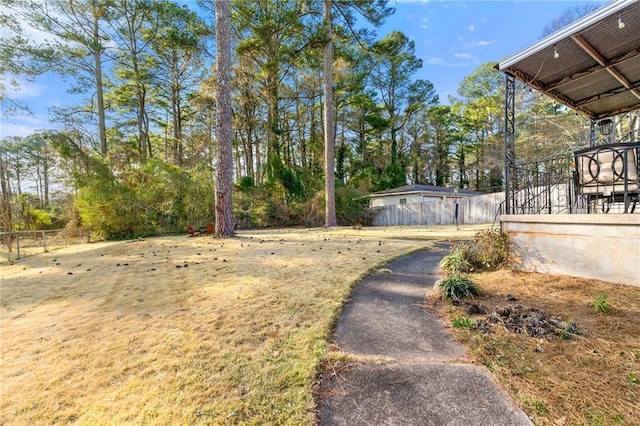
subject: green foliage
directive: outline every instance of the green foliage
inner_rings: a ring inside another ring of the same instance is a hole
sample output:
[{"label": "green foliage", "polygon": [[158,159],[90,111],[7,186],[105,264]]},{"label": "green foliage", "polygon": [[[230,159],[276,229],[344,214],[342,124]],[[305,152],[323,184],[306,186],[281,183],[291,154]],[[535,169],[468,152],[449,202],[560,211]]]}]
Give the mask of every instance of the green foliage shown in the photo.
[{"label": "green foliage", "polygon": [[33,209],[28,212],[29,220],[31,224],[32,229],[39,229],[37,230],[46,229],[51,229],[53,223],[53,219],[52,214],[44,210],[38,209]]},{"label": "green foliage", "polygon": [[595,313],[607,313],[609,308],[608,301],[608,295],[606,292],[602,292],[602,293],[594,298],[591,303],[594,308]]},{"label": "green foliage", "polygon": [[458,328],[471,328],[476,326],[476,321],[466,317],[461,317],[463,318],[454,318],[452,319],[452,323],[453,327]]},{"label": "green foliage", "polygon": [[285,196],[289,199],[296,197],[300,197],[304,195],[304,187],[302,179],[302,174],[300,170],[288,167],[283,163],[280,157],[273,156],[269,161],[271,176],[270,182],[268,183],[271,187],[280,185],[284,191]]},{"label": "green foliage", "polygon": [[441,298],[445,299],[458,300],[473,296],[478,294],[477,285],[467,277],[459,274],[453,274],[436,282],[436,289],[440,294]]},{"label": "green foliage", "polygon": [[254,188],[255,186],[255,181],[253,177],[249,176],[242,176],[239,180],[237,185],[240,190],[243,191],[248,191]]},{"label": "green foliage", "polygon": [[471,251],[470,246],[466,244],[460,244],[455,247],[450,254],[444,257],[441,261],[439,265],[447,274],[464,273],[473,272],[473,266],[469,260]]},{"label": "green foliage", "polygon": [[339,224],[343,226],[351,226],[353,225],[368,226],[372,224],[372,217],[367,208],[369,199],[366,194],[354,188],[343,186],[336,188],[335,196],[336,216]]},{"label": "green foliage", "polygon": [[85,176],[76,198],[76,206],[83,226],[91,229],[97,237],[112,239],[120,239],[164,233],[182,232],[187,224],[200,226],[213,221],[214,195],[211,179],[201,176],[195,171],[193,175],[174,166],[158,160],[151,160],[141,167],[122,177],[111,174],[103,175]]},{"label": "green foliage", "polygon": [[628,374],[628,378],[631,383],[634,384],[640,384],[640,378],[638,378],[634,372],[629,372]]}]

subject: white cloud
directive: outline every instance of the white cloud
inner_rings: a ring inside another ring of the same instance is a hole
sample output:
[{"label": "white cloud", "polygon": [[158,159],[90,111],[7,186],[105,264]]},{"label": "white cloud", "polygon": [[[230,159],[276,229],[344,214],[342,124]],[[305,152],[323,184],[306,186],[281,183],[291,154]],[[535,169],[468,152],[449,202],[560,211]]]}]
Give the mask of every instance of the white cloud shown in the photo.
[{"label": "white cloud", "polygon": [[454,53],[453,56],[457,58],[466,59],[475,59],[477,58],[473,55],[469,53]]},{"label": "white cloud", "polygon": [[470,64],[467,62],[449,62],[443,58],[439,57],[429,57],[424,61],[429,65],[436,65],[448,67],[455,67],[453,68],[467,66]]},{"label": "white cloud", "polygon": [[14,117],[10,120],[5,119],[4,116],[1,120],[0,131],[0,138],[4,138],[10,136],[16,136],[25,137],[30,135],[39,130],[51,128],[51,126],[46,118],[40,115],[32,115],[30,116],[24,116]]},{"label": "white cloud", "polygon": [[[23,31],[23,35],[32,42],[38,44],[42,44],[56,39],[56,37],[44,31],[35,28],[29,24],[22,15],[18,14],[9,9],[8,14],[13,20],[19,24]],[[59,15],[55,13],[51,15],[58,17]]]},{"label": "white cloud", "polygon": [[9,76],[3,75],[0,78],[5,84],[5,89],[9,98],[16,100],[36,99],[41,97],[48,91],[48,87],[38,83],[29,81],[22,78],[17,78],[15,79],[19,86],[16,87],[9,83],[11,79]]},{"label": "white cloud", "polygon": [[473,41],[469,43],[468,43],[463,47],[466,48],[485,47],[490,45],[494,43],[495,42],[491,41],[482,40],[480,41]]},{"label": "white cloud", "polygon": [[466,30],[471,31],[469,32],[474,32],[475,30],[475,26],[472,24],[469,25],[464,27],[462,27]]}]

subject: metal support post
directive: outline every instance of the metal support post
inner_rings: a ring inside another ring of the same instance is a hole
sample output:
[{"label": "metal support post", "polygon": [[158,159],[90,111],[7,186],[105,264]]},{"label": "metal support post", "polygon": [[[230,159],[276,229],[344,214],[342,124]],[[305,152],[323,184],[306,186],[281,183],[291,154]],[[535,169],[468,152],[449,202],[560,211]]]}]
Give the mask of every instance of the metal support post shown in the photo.
[{"label": "metal support post", "polygon": [[511,196],[512,184],[515,161],[515,78],[511,75],[505,73],[505,105],[504,138],[505,159],[504,170],[505,204],[505,214],[511,214]]}]

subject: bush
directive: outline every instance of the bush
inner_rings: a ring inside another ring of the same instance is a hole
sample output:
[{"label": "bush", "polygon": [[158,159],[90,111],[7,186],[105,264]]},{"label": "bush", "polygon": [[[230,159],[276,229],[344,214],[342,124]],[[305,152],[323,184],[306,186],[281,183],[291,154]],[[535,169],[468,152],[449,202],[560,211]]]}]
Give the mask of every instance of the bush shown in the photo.
[{"label": "bush", "polygon": [[457,273],[465,273],[473,271],[473,266],[469,260],[471,251],[470,246],[466,244],[461,244],[454,247],[451,253],[443,258],[440,263],[439,266],[449,275]]},{"label": "bush", "polygon": [[455,273],[436,282],[436,290],[440,293],[440,297],[444,299],[459,300],[464,298],[471,297],[478,294],[477,285],[466,276]]},{"label": "bush", "polygon": [[481,231],[475,235],[473,242],[462,243],[454,247],[451,253],[443,258],[439,265],[447,274],[462,273],[467,273],[479,270],[493,270],[503,265],[508,260],[508,236],[498,231]]},{"label": "bush", "polygon": [[366,194],[354,188],[346,186],[339,186],[335,192],[335,204],[337,221],[340,225],[347,226],[370,226],[373,220],[373,216],[367,207],[370,198]]},{"label": "bush", "polygon": [[469,261],[473,266],[479,270],[494,270],[505,264],[508,258],[508,236],[500,231],[488,231],[480,231],[475,235],[469,255]]}]

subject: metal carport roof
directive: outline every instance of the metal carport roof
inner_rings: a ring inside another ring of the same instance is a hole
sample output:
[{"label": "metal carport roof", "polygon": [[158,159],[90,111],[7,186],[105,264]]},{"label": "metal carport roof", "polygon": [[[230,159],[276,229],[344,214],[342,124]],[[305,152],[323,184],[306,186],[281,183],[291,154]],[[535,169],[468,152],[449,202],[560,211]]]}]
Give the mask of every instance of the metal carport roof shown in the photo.
[{"label": "metal carport roof", "polygon": [[630,111],[640,109],[640,0],[616,0],[589,14],[560,30],[502,61],[498,65],[499,69],[552,98],[595,120]]}]

